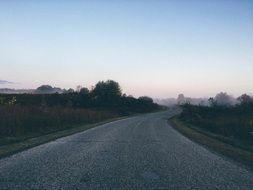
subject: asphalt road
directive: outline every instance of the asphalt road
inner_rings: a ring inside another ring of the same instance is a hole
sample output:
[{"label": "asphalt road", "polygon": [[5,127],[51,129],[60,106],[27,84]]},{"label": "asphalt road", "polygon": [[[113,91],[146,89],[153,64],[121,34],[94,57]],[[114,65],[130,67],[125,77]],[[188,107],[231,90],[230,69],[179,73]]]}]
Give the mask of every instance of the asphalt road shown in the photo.
[{"label": "asphalt road", "polygon": [[31,189],[52,189],[56,190],[61,189],[71,190],[84,189],[106,189],[110,190],[129,189],[141,189],[145,190],[150,189],[183,189],[181,190],[192,189],[210,190],[219,189],[223,190],[244,189],[253,189],[253,173],[250,171],[227,159],[213,153],[201,146],[191,141],[180,134],[168,125],[166,119],[173,115],[175,111],[168,111],[168,112],[149,114],[126,119],[107,124],[70,136],[42,145],[0,160],[0,189],[20,190]]}]

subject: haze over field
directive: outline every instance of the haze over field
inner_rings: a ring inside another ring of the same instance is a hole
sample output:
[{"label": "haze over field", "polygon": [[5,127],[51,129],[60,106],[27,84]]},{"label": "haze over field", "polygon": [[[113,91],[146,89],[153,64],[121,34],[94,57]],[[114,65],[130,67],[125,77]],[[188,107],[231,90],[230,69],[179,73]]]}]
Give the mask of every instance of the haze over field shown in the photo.
[{"label": "haze over field", "polygon": [[111,0],[105,1],[52,1],[12,0],[0,2],[0,88],[18,88],[33,89],[43,84],[49,84],[53,86],[64,88],[74,88],[78,85],[89,87],[99,80],[113,79],[120,83],[125,93],[136,96],[147,95],[157,98],[177,97],[181,92],[188,97],[207,97],[214,96],[219,92],[224,91],[236,97],[244,93],[253,94],[253,34],[253,1],[238,0],[214,0],[167,1],[159,0],[115,1]]}]

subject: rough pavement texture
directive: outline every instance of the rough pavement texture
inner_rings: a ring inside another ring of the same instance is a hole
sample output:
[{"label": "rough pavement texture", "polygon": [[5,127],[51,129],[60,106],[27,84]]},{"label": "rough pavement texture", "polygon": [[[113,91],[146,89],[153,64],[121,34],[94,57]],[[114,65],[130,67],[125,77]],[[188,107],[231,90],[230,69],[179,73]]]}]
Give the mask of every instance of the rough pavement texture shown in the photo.
[{"label": "rough pavement texture", "polygon": [[106,189],[110,190],[115,189],[180,189],[184,190],[189,189],[219,189],[223,190],[244,189],[253,189],[253,173],[228,160],[209,151],[203,147],[191,141],[180,134],[168,125],[166,119],[173,115],[173,111],[143,115],[106,124],[95,128],[42,145],[0,160],[0,189],[20,190],[31,189],[52,189],[56,190],[61,189],[71,190],[84,189]]}]

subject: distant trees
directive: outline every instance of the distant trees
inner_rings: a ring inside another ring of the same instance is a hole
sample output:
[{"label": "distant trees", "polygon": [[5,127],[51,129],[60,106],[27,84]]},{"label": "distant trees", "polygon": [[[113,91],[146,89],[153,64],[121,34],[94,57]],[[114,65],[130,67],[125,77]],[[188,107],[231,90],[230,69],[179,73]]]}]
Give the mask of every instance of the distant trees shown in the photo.
[{"label": "distant trees", "polygon": [[50,94],[53,90],[53,87],[49,85],[43,85],[39,87],[35,90],[35,93],[49,93],[50,91]]},{"label": "distant trees", "polygon": [[180,105],[186,103],[185,99],[184,94],[179,94],[177,99],[177,103]]},{"label": "distant trees", "polygon": [[196,98],[186,97],[182,94],[179,94],[177,99],[172,99],[172,101],[175,101],[179,105],[189,104],[194,105],[207,106],[216,107],[214,106],[226,107],[237,106],[235,105],[242,104],[252,102],[252,97],[246,94],[244,94],[238,97],[239,98],[234,98],[234,97],[230,95],[225,92],[220,92],[213,97],[207,98]]},{"label": "distant trees", "polygon": [[34,93],[39,94],[48,94],[59,93],[63,93],[63,90],[61,88],[53,87],[49,85],[41,85],[41,86],[37,88],[34,92]]},{"label": "distant trees", "polygon": [[250,96],[246,94],[243,94],[236,99],[242,104],[248,104],[253,102],[253,100]]},{"label": "distant trees", "polygon": [[217,106],[221,106],[228,107],[232,106],[236,104],[236,100],[231,96],[230,96],[225,92],[221,92],[217,94],[214,98],[212,97],[211,96],[208,100],[210,106],[212,107]]},{"label": "distant trees", "polygon": [[217,105],[224,106],[229,106],[234,105],[234,103],[231,96],[230,96],[225,92],[221,92],[217,94],[214,99]]},{"label": "distant trees", "polygon": [[220,92],[213,98],[209,98],[209,104],[211,107],[218,106],[229,107],[238,105],[242,104],[247,105],[251,103],[252,103],[253,99],[248,95],[247,94],[243,94],[237,98],[235,98],[229,95],[225,92]]},{"label": "distant trees", "polygon": [[153,104],[153,99],[147,96],[142,96],[138,98],[140,100],[144,102]]},{"label": "distant trees", "polygon": [[69,94],[70,93],[74,93],[75,92],[74,89],[70,88],[69,89],[64,91],[63,93]]},{"label": "distant trees", "polygon": [[[145,96],[141,97],[137,99],[131,96],[127,96],[126,94],[122,94],[121,86],[116,82],[112,80],[105,81],[100,81],[90,90],[85,87],[80,87],[77,92],[72,89],[66,90],[62,93],[57,93],[49,94],[45,92],[52,92],[54,87],[47,85],[42,85],[36,90],[41,93],[31,94],[19,94],[15,96],[16,98],[15,104],[23,106],[50,106],[48,107],[57,106],[64,106],[76,108],[94,108],[107,109],[107,108],[116,110],[126,114],[134,112],[146,112],[155,109],[159,109],[159,106],[153,102],[152,98]],[[5,105],[12,100],[13,95],[7,94],[2,94],[0,97],[0,103]]]},{"label": "distant trees", "polygon": [[212,107],[216,106],[216,102],[214,98],[212,97],[211,96],[208,100],[210,106]]},{"label": "distant trees", "polygon": [[79,93],[83,95],[88,95],[89,93],[89,89],[84,87],[81,88]]}]

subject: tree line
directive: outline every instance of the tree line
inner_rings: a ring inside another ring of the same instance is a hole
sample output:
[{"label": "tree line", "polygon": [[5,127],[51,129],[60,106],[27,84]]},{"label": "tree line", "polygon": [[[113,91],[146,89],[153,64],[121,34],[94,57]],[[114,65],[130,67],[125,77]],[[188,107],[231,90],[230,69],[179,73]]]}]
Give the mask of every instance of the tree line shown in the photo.
[{"label": "tree line", "polygon": [[100,81],[90,90],[87,88],[79,88],[77,91],[69,90],[61,94],[57,92],[49,94],[40,92],[43,92],[51,86],[44,85],[36,89],[41,93],[27,94],[0,94],[0,136],[17,136],[35,133],[46,133],[71,127],[74,125],[98,122],[107,119],[120,116],[124,116],[137,113],[144,113],[154,111],[161,109],[160,105],[155,104],[152,99],[146,96],[136,98],[123,94],[120,85],[116,82],[112,80],[105,81]]},{"label": "tree line", "polygon": [[45,106],[49,107],[56,106],[61,106],[75,108],[91,108],[100,109],[109,108],[117,111],[124,112],[124,114],[135,112],[146,112],[152,110],[159,109],[159,106],[153,102],[152,98],[144,96],[137,98],[123,94],[120,85],[116,82],[112,80],[105,81],[100,81],[90,90],[87,88],[83,87],[75,91],[71,89],[64,93],[47,93],[51,87],[47,85],[43,85],[35,90],[41,93],[27,94],[0,94],[0,105],[9,105],[32,106]]}]

